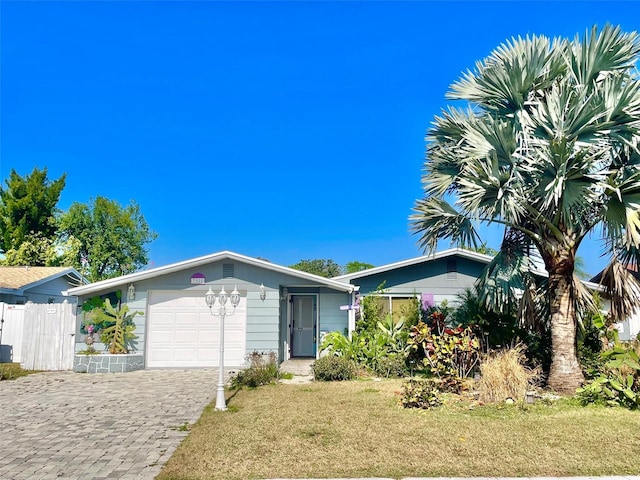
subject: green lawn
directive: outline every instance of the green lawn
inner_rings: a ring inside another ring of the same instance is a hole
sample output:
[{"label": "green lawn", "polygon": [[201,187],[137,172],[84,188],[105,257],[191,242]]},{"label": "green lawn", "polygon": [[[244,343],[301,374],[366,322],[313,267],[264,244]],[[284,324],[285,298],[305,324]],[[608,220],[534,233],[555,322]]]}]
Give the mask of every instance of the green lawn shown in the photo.
[{"label": "green lawn", "polygon": [[365,381],[287,385],[282,384],[229,393],[229,412],[216,412],[210,405],[159,475],[158,479],[232,479],[375,476],[398,478],[404,476],[580,476],[637,474],[640,469],[640,412],[598,407],[580,407],[564,401],[551,405],[538,404],[528,408],[517,406],[472,406],[453,400],[446,406],[433,411],[407,410],[398,406],[401,381],[389,380],[381,382]]}]

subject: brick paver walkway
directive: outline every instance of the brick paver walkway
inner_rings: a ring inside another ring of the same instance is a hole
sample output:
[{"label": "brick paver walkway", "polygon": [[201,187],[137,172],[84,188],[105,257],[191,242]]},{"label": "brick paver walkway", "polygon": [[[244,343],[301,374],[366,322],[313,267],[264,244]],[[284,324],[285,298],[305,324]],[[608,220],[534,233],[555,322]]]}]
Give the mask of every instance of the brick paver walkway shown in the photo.
[{"label": "brick paver walkway", "polygon": [[0,383],[0,479],[83,479],[153,479],[188,432],[179,430],[182,425],[195,423],[204,408],[214,398],[217,379],[216,371],[211,369],[195,370],[148,370],[119,374],[78,374],[70,372],[47,372]]}]

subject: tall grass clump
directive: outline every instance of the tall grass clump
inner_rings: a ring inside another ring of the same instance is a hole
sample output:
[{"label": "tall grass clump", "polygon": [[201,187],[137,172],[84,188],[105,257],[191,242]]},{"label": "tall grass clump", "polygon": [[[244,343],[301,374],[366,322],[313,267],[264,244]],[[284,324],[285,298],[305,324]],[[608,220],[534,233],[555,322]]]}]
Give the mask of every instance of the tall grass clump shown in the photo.
[{"label": "tall grass clump", "polygon": [[529,387],[530,383],[537,375],[537,370],[532,370],[526,366],[525,347],[520,344],[512,348],[488,354],[480,366],[481,377],[477,384],[479,392],[479,400],[488,403],[500,403],[508,399],[519,400],[523,399]]}]

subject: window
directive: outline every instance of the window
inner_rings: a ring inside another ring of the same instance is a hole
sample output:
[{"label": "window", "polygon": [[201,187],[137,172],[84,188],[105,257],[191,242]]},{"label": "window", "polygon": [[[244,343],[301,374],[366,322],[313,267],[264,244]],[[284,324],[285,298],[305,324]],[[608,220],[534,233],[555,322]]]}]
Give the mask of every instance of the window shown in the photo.
[{"label": "window", "polygon": [[392,313],[392,317],[395,323],[403,317],[409,316],[414,302],[418,302],[417,297],[411,295],[409,296],[379,295],[379,297],[382,301],[382,311],[381,311],[383,318],[390,312]]}]

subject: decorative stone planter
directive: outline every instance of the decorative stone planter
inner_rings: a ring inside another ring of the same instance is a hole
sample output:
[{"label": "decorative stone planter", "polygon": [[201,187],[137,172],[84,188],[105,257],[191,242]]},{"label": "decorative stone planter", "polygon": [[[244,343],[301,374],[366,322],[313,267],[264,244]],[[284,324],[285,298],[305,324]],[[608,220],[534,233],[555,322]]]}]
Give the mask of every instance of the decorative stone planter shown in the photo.
[{"label": "decorative stone planter", "polygon": [[144,369],[144,358],[142,353],[135,353],[131,354],[109,354],[87,355],[74,355],[74,364],[73,371],[79,373],[114,373],[127,372]]}]

